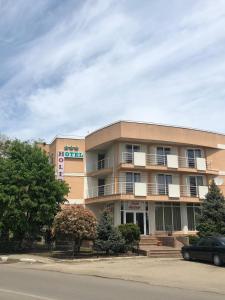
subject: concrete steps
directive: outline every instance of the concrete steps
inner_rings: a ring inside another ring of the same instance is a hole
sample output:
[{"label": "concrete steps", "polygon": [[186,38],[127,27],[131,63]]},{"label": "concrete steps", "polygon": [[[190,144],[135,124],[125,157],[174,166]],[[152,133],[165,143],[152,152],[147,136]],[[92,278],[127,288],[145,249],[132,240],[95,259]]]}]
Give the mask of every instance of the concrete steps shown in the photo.
[{"label": "concrete steps", "polygon": [[164,250],[158,249],[156,250],[149,250],[147,251],[147,255],[148,257],[161,258],[181,258],[181,253],[179,249],[172,249]]},{"label": "concrete steps", "polygon": [[181,254],[180,249],[171,248],[167,249],[163,248],[160,246],[156,249],[156,248],[151,249],[150,247],[140,247],[140,251],[139,252],[143,255],[154,258],[181,258]]},{"label": "concrete steps", "polygon": [[181,258],[181,256],[180,247],[176,248],[167,246],[162,246],[162,244],[157,238],[157,237],[146,236],[142,236],[139,245],[139,252],[144,255],[149,257],[156,258]]},{"label": "concrete steps", "polygon": [[144,245],[142,246],[151,245],[158,245],[159,243],[158,239],[156,237],[152,237],[144,236],[143,238],[142,236],[139,244],[140,246]]}]

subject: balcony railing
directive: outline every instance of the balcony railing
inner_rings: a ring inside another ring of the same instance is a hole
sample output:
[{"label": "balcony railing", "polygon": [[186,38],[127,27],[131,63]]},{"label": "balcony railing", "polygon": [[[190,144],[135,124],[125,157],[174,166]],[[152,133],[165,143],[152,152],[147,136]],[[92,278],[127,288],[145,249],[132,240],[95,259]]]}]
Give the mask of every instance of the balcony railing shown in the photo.
[{"label": "balcony railing", "polygon": [[134,162],[134,153],[126,152],[122,152],[121,163],[128,163],[133,164]]},{"label": "balcony railing", "polygon": [[208,191],[208,186],[192,186],[188,185],[166,184],[149,183],[129,182],[119,182],[117,192],[114,188],[114,184],[110,184],[99,186],[94,187],[90,190],[88,194],[88,198],[98,197],[116,194],[126,195],[143,196],[156,196],[165,195],[171,198],[190,197],[194,197],[203,199]]},{"label": "balcony railing", "polygon": [[140,160],[135,158],[139,156],[137,155],[142,155],[141,160],[141,166],[166,166],[172,168],[189,168],[201,170],[211,169],[211,162],[209,161],[204,158],[197,158],[181,157],[173,154],[169,155],[148,154],[140,152],[132,152],[134,153],[126,152],[122,152],[121,161],[121,163],[131,164],[139,166]]},{"label": "balcony railing", "polygon": [[88,193],[87,197],[90,198],[105,196],[114,194],[115,193],[114,190],[114,184],[105,184],[107,185],[96,186],[89,189],[87,195]]},{"label": "balcony railing", "polygon": [[110,157],[106,157],[106,158],[99,160],[93,164],[91,170],[89,171],[95,171],[111,168],[112,166],[111,158]]}]

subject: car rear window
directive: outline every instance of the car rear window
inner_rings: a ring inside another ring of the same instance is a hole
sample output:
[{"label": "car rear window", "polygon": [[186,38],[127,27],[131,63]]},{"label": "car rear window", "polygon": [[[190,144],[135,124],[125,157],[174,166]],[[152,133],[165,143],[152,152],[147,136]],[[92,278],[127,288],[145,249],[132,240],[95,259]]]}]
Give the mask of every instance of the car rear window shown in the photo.
[{"label": "car rear window", "polygon": [[198,246],[212,246],[213,242],[212,239],[208,238],[203,238],[198,242]]},{"label": "car rear window", "polygon": [[225,238],[220,238],[219,241],[221,245],[225,246]]}]

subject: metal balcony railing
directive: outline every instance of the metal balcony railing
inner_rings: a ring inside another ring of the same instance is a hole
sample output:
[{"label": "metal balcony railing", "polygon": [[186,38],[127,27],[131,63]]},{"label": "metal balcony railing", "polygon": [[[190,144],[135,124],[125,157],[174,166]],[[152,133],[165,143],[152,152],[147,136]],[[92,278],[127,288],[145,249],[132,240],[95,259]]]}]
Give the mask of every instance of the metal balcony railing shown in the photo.
[{"label": "metal balcony railing", "polygon": [[[170,184],[145,183],[144,183],[141,184],[144,184],[144,191],[143,191],[146,196],[166,195],[170,197],[174,197],[170,195],[170,186],[177,187],[179,191],[180,195],[180,197],[194,197],[198,198],[200,197],[199,192],[199,186],[182,185]],[[113,183],[99,186],[96,186],[92,188],[88,191],[88,198],[100,197],[105,196],[116,194],[127,195],[132,195],[136,196],[136,191],[135,189],[136,187],[134,182],[118,182],[117,189],[116,191]],[[201,186],[202,188],[207,187],[205,186]]]},{"label": "metal balcony railing", "polygon": [[181,195],[181,196],[186,197],[199,197],[199,186],[182,185],[181,185],[180,187]]},{"label": "metal balcony railing", "polygon": [[103,159],[98,161],[97,164],[96,169],[98,170],[110,168],[112,166],[111,162],[110,157],[107,157]]},{"label": "metal balcony railing", "polygon": [[152,166],[156,165],[160,165],[165,166],[167,165],[167,156],[165,155],[150,154],[146,154],[146,165],[150,165],[148,166],[154,165]]},{"label": "metal balcony railing", "polygon": [[[147,183],[146,184],[146,195],[168,195],[169,191],[169,189],[168,185],[161,184]],[[122,194],[135,194],[135,183],[133,182],[120,182],[119,185],[119,193]]]},{"label": "metal balcony railing", "polygon": [[[146,154],[146,161],[145,165],[148,166],[156,166],[154,165],[163,166],[167,166],[167,155],[151,154]],[[197,169],[197,158],[192,158],[177,156],[178,158],[178,166],[181,168],[192,168]],[[134,164],[134,153],[126,152],[122,152],[121,161],[121,163],[132,164]],[[211,169],[211,161],[209,161],[205,159],[206,165],[206,169]]]},{"label": "metal balcony railing", "polygon": [[134,163],[134,154],[130,152],[122,152],[121,163],[125,163],[132,164]]},{"label": "metal balcony railing", "polygon": [[88,198],[100,197],[102,196],[111,195],[115,193],[114,190],[114,184],[105,184],[107,185],[96,186],[89,189],[87,194]]},{"label": "metal balcony railing", "polygon": [[91,171],[96,171],[105,169],[113,167],[112,166],[112,162],[110,157],[106,157],[106,158],[96,161],[98,162],[93,163],[91,168],[90,171],[93,172]]}]

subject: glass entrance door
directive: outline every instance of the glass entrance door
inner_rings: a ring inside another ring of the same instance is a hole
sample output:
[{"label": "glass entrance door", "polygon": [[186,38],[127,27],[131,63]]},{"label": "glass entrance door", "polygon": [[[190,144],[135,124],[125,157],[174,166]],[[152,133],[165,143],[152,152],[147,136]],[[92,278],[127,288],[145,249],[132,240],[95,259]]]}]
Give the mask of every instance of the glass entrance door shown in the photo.
[{"label": "glass entrance door", "polygon": [[145,223],[144,213],[142,212],[136,212],[136,224],[139,226],[141,234],[145,234],[146,229],[145,231],[146,224]]},{"label": "glass entrance door", "polygon": [[129,223],[136,224],[139,226],[141,234],[146,235],[146,216],[144,212],[136,212],[126,211],[125,214],[125,224]]}]

